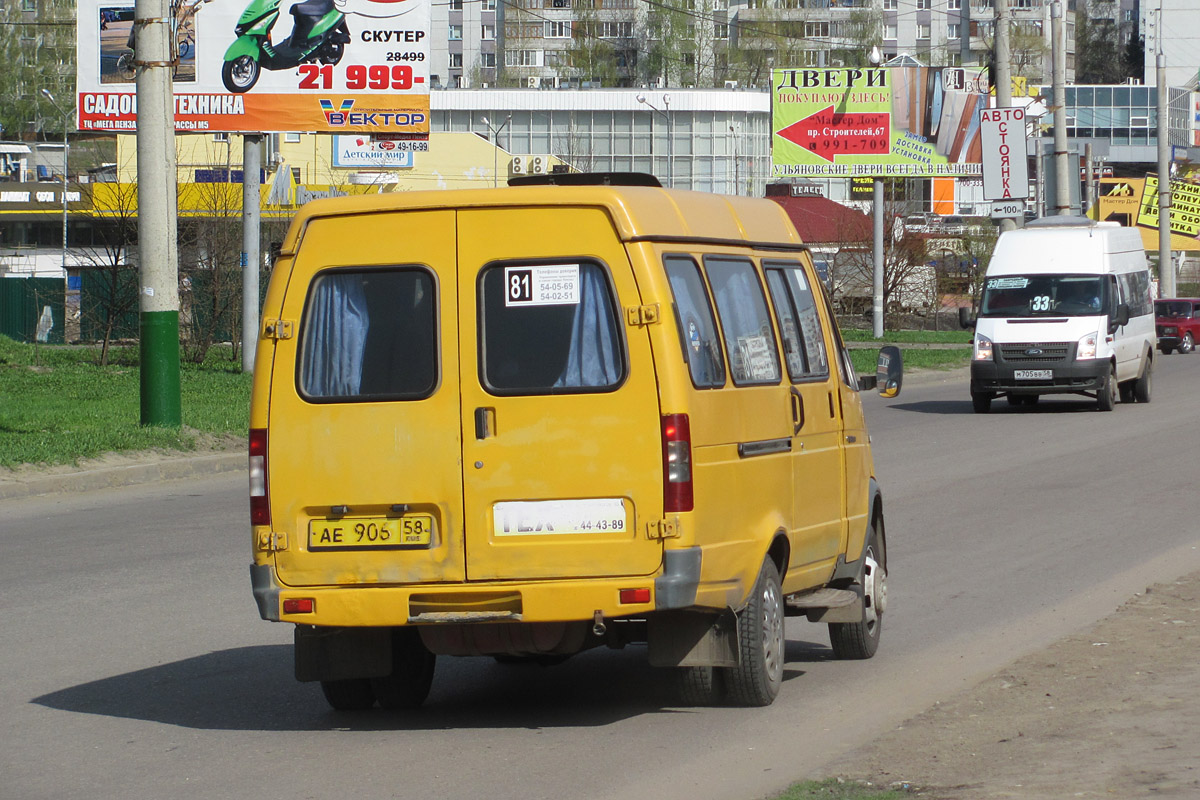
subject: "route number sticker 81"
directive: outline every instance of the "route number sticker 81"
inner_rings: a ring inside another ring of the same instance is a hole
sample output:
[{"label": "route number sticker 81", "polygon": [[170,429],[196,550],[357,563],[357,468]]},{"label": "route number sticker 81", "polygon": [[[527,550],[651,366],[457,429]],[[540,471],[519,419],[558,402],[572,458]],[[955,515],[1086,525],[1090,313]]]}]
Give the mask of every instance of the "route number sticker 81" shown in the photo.
[{"label": "route number sticker 81", "polygon": [[505,284],[505,305],[509,307],[519,306],[574,305],[580,303],[580,270],[577,264],[507,267],[504,272]]}]

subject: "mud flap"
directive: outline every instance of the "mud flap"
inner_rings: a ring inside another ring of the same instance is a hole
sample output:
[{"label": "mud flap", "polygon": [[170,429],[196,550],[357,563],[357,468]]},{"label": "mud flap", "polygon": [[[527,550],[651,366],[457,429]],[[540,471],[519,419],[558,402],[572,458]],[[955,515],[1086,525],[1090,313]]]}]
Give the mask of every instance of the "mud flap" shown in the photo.
[{"label": "mud flap", "polygon": [[300,682],[325,681],[385,677],[391,674],[392,668],[391,628],[334,628],[297,625],[295,629],[295,677]]},{"label": "mud flap", "polygon": [[732,610],[726,609],[718,615],[689,611],[658,612],[648,619],[648,662],[654,666],[699,666],[732,667],[738,665],[738,641],[737,616]]}]

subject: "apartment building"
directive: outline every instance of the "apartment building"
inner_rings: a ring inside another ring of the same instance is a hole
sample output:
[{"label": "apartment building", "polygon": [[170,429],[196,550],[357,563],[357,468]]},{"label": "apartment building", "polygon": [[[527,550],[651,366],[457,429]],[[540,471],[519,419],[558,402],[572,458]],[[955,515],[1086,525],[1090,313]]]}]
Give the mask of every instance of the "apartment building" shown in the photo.
[{"label": "apartment building", "polygon": [[[655,0],[451,0],[433,5],[433,49],[431,69],[436,85],[449,88],[514,87],[767,87],[772,67],[865,65],[867,53],[877,44],[889,59],[904,54],[932,66],[976,66],[985,70],[994,42],[995,0]],[[1051,0],[1009,0],[1013,75],[1033,83],[1048,82],[1051,74]],[[1074,74],[1074,2],[1065,4],[1068,82]],[[1127,9],[1119,12],[1127,38],[1136,14]]]}]

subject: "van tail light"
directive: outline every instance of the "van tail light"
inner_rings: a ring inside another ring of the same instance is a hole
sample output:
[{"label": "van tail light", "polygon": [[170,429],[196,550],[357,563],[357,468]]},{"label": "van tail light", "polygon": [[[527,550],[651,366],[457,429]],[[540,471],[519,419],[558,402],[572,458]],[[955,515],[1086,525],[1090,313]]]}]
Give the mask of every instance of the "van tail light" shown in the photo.
[{"label": "van tail light", "polygon": [[663,415],[662,424],[664,482],[664,513],[690,511],[694,508],[689,417],[685,414]]},{"label": "van tail light", "polygon": [[271,522],[267,484],[267,446],[268,438],[266,429],[249,429],[249,484],[251,524],[269,526]]}]

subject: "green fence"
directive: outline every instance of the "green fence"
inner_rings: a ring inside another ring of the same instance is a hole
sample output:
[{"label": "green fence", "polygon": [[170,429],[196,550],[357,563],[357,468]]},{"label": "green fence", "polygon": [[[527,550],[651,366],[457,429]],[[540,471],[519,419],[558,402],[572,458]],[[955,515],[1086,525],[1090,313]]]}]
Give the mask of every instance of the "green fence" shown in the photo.
[{"label": "green fence", "polygon": [[46,342],[60,344],[64,342],[66,282],[60,278],[28,278],[0,277],[0,334],[21,342],[30,343],[36,339],[39,323],[48,307],[50,316],[50,326]]},{"label": "green fence", "polygon": [[109,316],[113,316],[113,330],[111,338],[115,340],[127,339],[136,340],[140,333],[140,316],[137,290],[138,284],[138,273],[136,269],[128,268],[115,271],[103,270],[87,270],[82,272],[80,304],[81,311],[80,328],[81,340],[87,342],[98,341],[104,338]]}]

